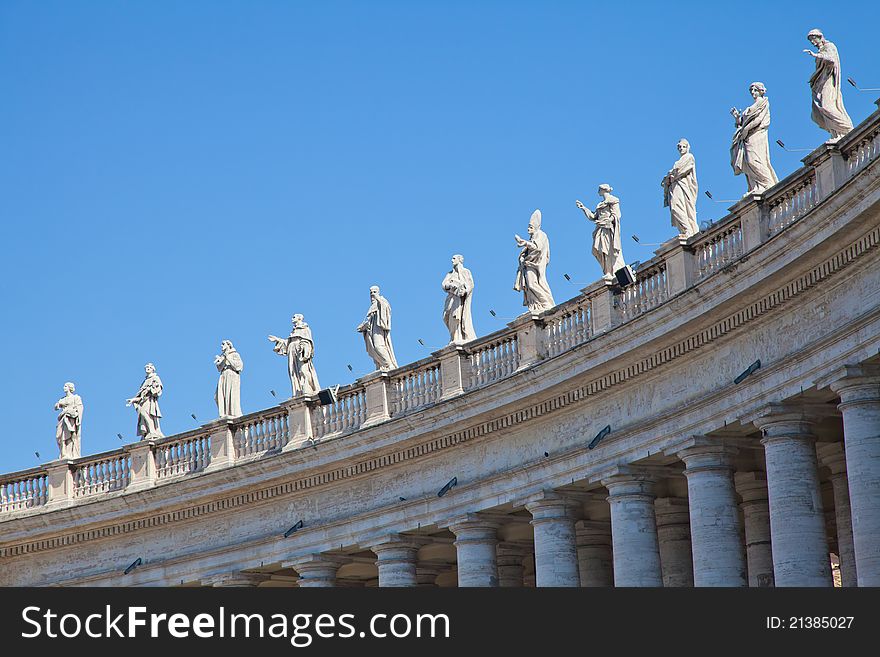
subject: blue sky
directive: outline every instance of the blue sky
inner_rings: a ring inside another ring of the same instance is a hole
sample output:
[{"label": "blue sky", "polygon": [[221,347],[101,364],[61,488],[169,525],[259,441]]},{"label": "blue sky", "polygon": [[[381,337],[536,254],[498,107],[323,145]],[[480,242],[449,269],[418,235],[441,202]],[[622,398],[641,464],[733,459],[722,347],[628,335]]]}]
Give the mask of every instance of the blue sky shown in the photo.
[{"label": "blue sky", "polygon": [[[447,342],[440,281],[459,251],[476,278],[475,324],[481,336],[499,328],[521,311],[522,296],[512,291],[518,250],[512,234],[524,234],[532,210],[540,207],[552,250],[549,278],[557,302],[570,298],[601,274],[589,250],[591,226],[573,204],[577,198],[594,207],[598,183],[609,182],[621,200],[625,260],[648,260],[653,249],[631,241],[660,242],[674,235],[658,182],[678,156],[674,144],[686,136],[697,159],[700,187],[722,200],[740,197],[746,181],[731,174],[728,150],[733,129],[729,108],[750,105],[749,82],[764,81],[772,106],[771,140],[782,139],[789,148],[814,148],[827,136],[810,121],[808,30],[819,26],[841,51],[843,72],[864,87],[880,87],[875,2],[673,3],[511,2],[282,2],[278,1],[36,2],[0,2],[0,212],[4,236],[0,273],[4,369],[0,387],[0,472],[22,469],[56,458],[54,403],[70,379],[85,402],[83,453],[98,453],[135,440],[135,414],[123,401],[137,391],[146,361],[154,362],[165,385],[162,426],[168,436],[213,419],[214,359],[222,339],[231,339],[245,359],[241,399],[246,413],[270,406],[289,391],[284,359],[273,353],[267,334],[287,335],[292,313],[303,312],[316,337],[316,367],[323,385],[349,382],[373,369],[356,328],[369,304],[369,285],[378,284],[393,306],[393,342],[401,364],[424,357]],[[845,103],[856,124],[869,114],[879,93],[860,93],[846,85]],[[773,163],[781,178],[798,167],[800,155],[773,146]],[[698,220],[718,219],[727,208],[700,195]]]}]

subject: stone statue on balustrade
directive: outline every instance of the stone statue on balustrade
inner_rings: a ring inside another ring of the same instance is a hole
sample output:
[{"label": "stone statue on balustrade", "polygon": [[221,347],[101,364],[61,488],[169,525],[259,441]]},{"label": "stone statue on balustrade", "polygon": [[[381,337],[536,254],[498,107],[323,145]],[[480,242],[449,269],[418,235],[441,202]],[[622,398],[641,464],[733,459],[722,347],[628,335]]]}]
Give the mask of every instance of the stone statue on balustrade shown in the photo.
[{"label": "stone statue on balustrade", "polygon": [[126,406],[134,405],[137,415],[137,435],[141,436],[141,440],[151,440],[165,438],[160,428],[160,418],[162,417],[158,402],[163,390],[163,385],[152,363],[146,363],[145,368],[145,377],[136,395],[126,401]]},{"label": "stone statue on balustrade", "polygon": [[523,239],[518,234],[514,236],[516,243],[522,249],[519,255],[519,264],[513,290],[523,292],[523,305],[528,307],[530,313],[537,314],[550,309],[556,305],[551,292],[547,278],[546,270],[550,260],[550,248],[548,236],[541,230],[542,216],[540,210],[535,210],[530,219],[528,226],[529,239]]},{"label": "stone statue on balustrade", "polygon": [[476,337],[472,317],[472,299],[474,288],[474,281],[470,270],[464,267],[464,259],[462,255],[453,255],[452,260],[452,270],[446,274],[442,282],[442,287],[447,293],[443,314],[443,318],[450,334],[450,343],[460,343],[470,341]]},{"label": "stone statue on balustrade", "polygon": [[371,305],[363,322],[355,329],[363,335],[367,352],[375,364],[377,370],[387,371],[398,367],[391,339],[391,308],[389,302],[380,295],[380,290],[378,286],[371,286],[370,291]]},{"label": "stone statue on balustrade", "polygon": [[215,396],[219,417],[240,417],[242,413],[240,401],[240,376],[243,369],[243,361],[240,355],[229,340],[223,340],[221,344],[221,354],[215,356],[214,363],[220,373]]},{"label": "stone statue on balustrade", "polygon": [[614,279],[615,272],[624,267],[625,263],[622,255],[621,232],[620,220],[621,216],[619,199],[611,194],[613,188],[607,184],[601,184],[598,188],[598,194],[602,199],[594,212],[584,206],[580,200],[576,200],[576,206],[582,210],[588,220],[593,221],[596,225],[592,235],[593,240],[592,253],[597,260],[602,270],[604,279],[610,281]]},{"label": "stone statue on balustrade", "polygon": [[736,128],[731,147],[731,165],[735,175],[745,174],[748,186],[745,196],[761,193],[779,182],[770,160],[768,129],[770,124],[770,110],[769,101],[766,97],[766,88],[762,82],[754,82],[750,85],[749,90],[754,100],[753,104],[741,112],[732,107],[730,112],[734,119]]},{"label": "stone statue on balustrade", "polygon": [[813,28],[806,37],[818,49],[818,53],[806,48],[803,52],[815,58],[815,70],[809,80],[812,93],[812,120],[821,128],[831,134],[831,141],[836,141],[853,129],[853,124],[844,107],[842,89],[842,80],[839,56],[836,46],[825,39],[821,31]]},{"label": "stone statue on balustrade", "polygon": [[84,407],[81,397],[75,393],[75,386],[73,382],[66,382],[63,387],[64,395],[55,405],[54,409],[60,411],[57,419],[56,438],[60,453],[59,458],[63,460],[80,458],[81,452],[81,426]]},{"label": "stone statue on balustrade", "polygon": [[687,238],[699,232],[699,227],[696,220],[696,204],[698,192],[698,187],[695,158],[691,152],[689,143],[685,138],[678,141],[677,147],[680,157],[661,181],[664,193],[664,207],[670,207],[671,220],[673,227],[677,229],[680,237]]},{"label": "stone statue on balustrade", "polygon": [[311,329],[305,321],[303,314],[295,314],[292,318],[292,328],[290,334],[287,338],[279,338],[271,334],[268,339],[275,343],[274,351],[280,355],[286,355],[288,359],[288,370],[293,396],[318,394],[320,386],[313,361],[315,350]]}]

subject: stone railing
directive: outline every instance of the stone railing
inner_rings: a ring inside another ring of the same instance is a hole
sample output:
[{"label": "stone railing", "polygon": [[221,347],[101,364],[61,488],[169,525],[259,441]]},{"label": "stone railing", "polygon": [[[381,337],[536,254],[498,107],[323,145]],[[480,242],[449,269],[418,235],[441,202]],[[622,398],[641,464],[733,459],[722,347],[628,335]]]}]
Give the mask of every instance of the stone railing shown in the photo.
[{"label": "stone railing", "polygon": [[627,321],[655,307],[667,299],[669,295],[667,284],[666,262],[653,259],[637,270],[634,283],[624,288],[618,297],[618,311],[621,317],[621,321]]},{"label": "stone railing", "polygon": [[28,509],[46,504],[48,500],[48,484],[47,473],[42,469],[35,469],[13,474],[0,479],[0,513]]},{"label": "stone railing", "polygon": [[356,430],[366,421],[367,411],[366,393],[363,386],[357,384],[338,389],[336,402],[325,406],[315,406],[312,410],[312,430],[315,438],[320,438],[332,434]]},{"label": "stone railing", "polygon": [[586,342],[592,334],[591,300],[582,296],[560,305],[549,315],[543,318],[544,327],[543,346],[543,351],[549,358],[564,352],[579,344]]},{"label": "stone railing", "polygon": [[841,147],[842,156],[846,164],[846,177],[851,178],[870,163],[880,157],[880,124],[864,134],[856,134],[854,143]]},{"label": "stone railing", "polygon": [[114,452],[79,461],[72,467],[73,497],[81,497],[99,493],[104,493],[122,489],[127,486],[131,478],[131,463],[129,454]]},{"label": "stone railing", "polygon": [[743,237],[741,220],[737,217],[732,221],[713,226],[708,230],[697,235],[693,247],[695,260],[694,265],[694,280],[700,280],[712,274],[743,255]]},{"label": "stone railing", "polygon": [[517,334],[506,329],[474,341],[466,346],[468,354],[470,377],[465,389],[470,389],[485,385],[508,376],[518,369],[520,361]]},{"label": "stone railing", "polygon": [[441,396],[441,375],[439,362],[429,358],[397,370],[398,374],[391,379],[391,416],[396,416],[437,402]]},{"label": "stone railing", "polygon": [[194,435],[174,437],[156,443],[154,454],[156,475],[157,479],[168,478],[204,470],[210,462],[210,434],[203,430]]},{"label": "stone railing", "polygon": [[281,449],[287,444],[289,437],[288,413],[285,409],[273,408],[267,411],[263,411],[238,418],[235,423],[234,440],[236,458],[242,458]]},{"label": "stone railing", "polygon": [[880,109],[835,144],[825,143],[805,158],[804,165],[762,196],[746,197],[706,231],[685,240],[671,239],[637,270],[635,283],[622,289],[599,281],[585,288],[580,295],[539,316],[522,315],[501,330],[462,345],[448,345],[430,357],[387,373],[374,373],[338,391],[336,402],[322,407],[315,398],[298,398],[234,420],[219,420],[192,431],[157,441],[142,441],[111,452],[69,461],[59,461],[0,477],[0,514],[23,513],[45,506],[49,509],[84,498],[173,483],[179,477],[246,462],[260,455],[281,453],[327,436],[341,436],[444,401],[497,382],[544,359],[560,355],[606,331],[641,317],[671,298],[697,285],[708,284],[710,275],[743,258],[784,229],[805,217],[812,209],[880,159]]},{"label": "stone railing", "polygon": [[764,202],[768,218],[769,235],[774,235],[806,215],[818,202],[819,198],[816,175],[812,172],[804,176],[803,170],[799,170],[784,180],[765,195]]}]

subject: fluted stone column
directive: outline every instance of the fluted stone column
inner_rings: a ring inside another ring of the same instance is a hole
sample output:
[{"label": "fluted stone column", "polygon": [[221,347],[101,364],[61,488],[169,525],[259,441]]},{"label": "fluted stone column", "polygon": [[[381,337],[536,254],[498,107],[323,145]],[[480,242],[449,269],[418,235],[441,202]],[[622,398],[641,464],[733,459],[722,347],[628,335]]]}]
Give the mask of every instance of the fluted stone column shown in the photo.
[{"label": "fluted stone column", "polygon": [[642,474],[618,474],[602,480],[609,492],[608,501],[611,507],[612,536],[615,586],[659,587],[663,585],[654,504],[654,480],[651,476]]},{"label": "fluted stone column", "polygon": [[858,586],[880,586],[880,366],[876,365],[848,366],[838,373],[830,384],[832,390],[839,395],[841,402],[838,407],[843,416],[846,468],[848,482],[857,578]]},{"label": "fluted stone column", "polygon": [[536,583],[538,587],[580,587],[574,515],[573,510],[577,505],[562,497],[549,492],[541,499],[526,504],[526,508],[532,515],[531,523],[534,533]]},{"label": "fluted stone column", "polygon": [[417,570],[418,550],[422,543],[399,536],[394,536],[370,548],[377,556],[378,579],[380,587],[412,587],[417,586]]},{"label": "fluted stone column", "polygon": [[665,587],[694,587],[694,573],[691,540],[690,519],[687,499],[668,497],[656,499],[654,503],[657,535],[663,585]]},{"label": "fluted stone column", "polygon": [[336,574],[343,561],[337,558],[320,555],[309,555],[309,556],[294,560],[283,565],[293,567],[298,573],[300,578],[298,583],[299,587],[309,588],[314,587],[336,587]]},{"label": "fluted stone column", "polygon": [[813,426],[816,417],[805,409],[794,405],[772,404],[763,409],[752,422],[762,430],[767,474],[775,586],[832,586],[830,561],[819,481]]},{"label": "fluted stone column", "polygon": [[497,547],[497,559],[498,585],[501,587],[523,587],[524,583],[524,567],[523,562],[527,551],[524,546],[512,543],[499,543]]},{"label": "fluted stone column", "polygon": [[576,541],[578,558],[580,581],[582,587],[610,587],[614,586],[611,524],[610,520],[581,520],[576,523]]},{"label": "fluted stone column", "polygon": [[774,587],[773,560],[771,542],[770,514],[766,474],[759,471],[735,473],[735,483],[737,491],[742,498],[741,508],[743,513],[749,587]]},{"label": "fluted stone column", "polygon": [[839,443],[827,443],[819,446],[817,450],[820,463],[830,469],[834,504],[834,514],[837,533],[837,538],[841,583],[842,587],[852,587],[857,586],[857,578],[852,526],[851,510],[845,454],[843,444]]},{"label": "fluted stone column", "polygon": [[456,536],[455,546],[457,551],[458,587],[498,587],[497,560],[496,554],[498,522],[472,515],[457,521],[450,525],[450,529]]},{"label": "fluted stone column", "polygon": [[733,475],[733,458],[737,449],[717,444],[703,444],[688,448],[678,453],[686,467],[684,473],[687,478],[694,585],[699,587],[712,586],[747,586],[747,577],[737,496]]}]

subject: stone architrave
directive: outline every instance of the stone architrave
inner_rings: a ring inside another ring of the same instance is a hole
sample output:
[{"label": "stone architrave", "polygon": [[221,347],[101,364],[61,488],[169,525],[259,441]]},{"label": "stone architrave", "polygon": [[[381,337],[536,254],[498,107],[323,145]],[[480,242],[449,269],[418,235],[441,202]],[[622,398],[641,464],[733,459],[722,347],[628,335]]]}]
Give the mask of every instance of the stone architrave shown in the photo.
[{"label": "stone architrave", "polygon": [[598,194],[603,200],[596,206],[596,210],[592,211],[583,205],[580,200],[576,200],[577,207],[583,211],[587,219],[594,222],[596,226],[593,232],[592,253],[597,260],[603,273],[603,279],[612,280],[616,271],[624,267],[625,263],[623,257],[620,230],[621,215],[619,198],[612,195],[613,188],[609,185],[602,183],[598,189]]},{"label": "stone architrave", "polygon": [[65,395],[55,404],[54,409],[60,411],[57,419],[56,438],[60,453],[59,459],[72,459],[79,458],[81,454],[81,426],[84,407],[81,397],[75,394],[75,386],[73,382],[66,382],[63,387]]},{"label": "stone architrave", "polygon": [[535,210],[531,216],[528,227],[529,239],[523,239],[518,234],[514,236],[518,246],[522,248],[519,257],[519,262],[517,274],[513,289],[523,293],[523,305],[527,307],[532,314],[538,314],[551,308],[556,305],[547,280],[546,269],[550,260],[550,246],[548,237],[541,229],[542,216],[540,210]]},{"label": "stone architrave", "polygon": [[476,337],[473,324],[472,307],[472,300],[474,288],[474,280],[470,271],[463,266],[464,256],[456,254],[452,256],[452,270],[446,274],[442,282],[442,287],[447,293],[443,314],[444,322],[449,330],[451,343],[460,343],[470,341]]},{"label": "stone architrave", "polygon": [[269,334],[268,339],[275,343],[274,351],[280,355],[286,355],[288,359],[288,372],[291,385],[292,397],[316,394],[321,389],[313,362],[315,349],[311,331],[302,314],[294,314],[292,318],[292,327],[290,335],[285,339]]},{"label": "stone architrave", "polygon": [[804,52],[815,58],[816,69],[809,80],[812,94],[812,105],[811,118],[821,128],[831,134],[831,140],[837,140],[853,129],[853,123],[845,109],[843,102],[841,68],[837,49],[834,44],[826,40],[820,30],[814,29],[808,33],[807,39],[818,49],[818,53],[806,48]]},{"label": "stone architrave", "polygon": [[689,142],[685,139],[680,139],[677,145],[680,157],[665,176],[661,182],[664,192],[664,207],[670,208],[672,226],[678,230],[680,237],[688,238],[700,231],[696,219],[696,206],[698,187],[695,158],[691,152]]},{"label": "stone architrave", "polygon": [[380,295],[380,288],[373,285],[370,289],[371,304],[363,322],[355,329],[362,334],[368,354],[374,362],[377,370],[386,371],[397,368],[398,364],[395,356],[391,339],[391,308],[389,302]]},{"label": "stone architrave", "polygon": [[221,342],[221,354],[214,357],[214,363],[220,373],[220,375],[215,393],[215,400],[217,404],[219,417],[240,417],[242,413],[240,401],[240,375],[243,369],[243,360],[229,339]]},{"label": "stone architrave", "polygon": [[731,165],[735,175],[745,174],[749,186],[745,195],[759,194],[777,183],[778,178],[771,164],[768,137],[768,130],[770,123],[770,108],[769,101],[766,97],[766,86],[760,82],[753,82],[748,89],[754,100],[753,104],[741,112],[735,108],[731,108],[730,112],[734,119],[736,128],[731,145]]},{"label": "stone architrave", "polygon": [[137,435],[141,436],[141,440],[151,440],[165,438],[160,428],[160,418],[162,417],[158,402],[163,390],[163,385],[152,363],[146,363],[145,368],[145,377],[137,394],[126,402],[127,406],[134,405],[137,415]]}]

